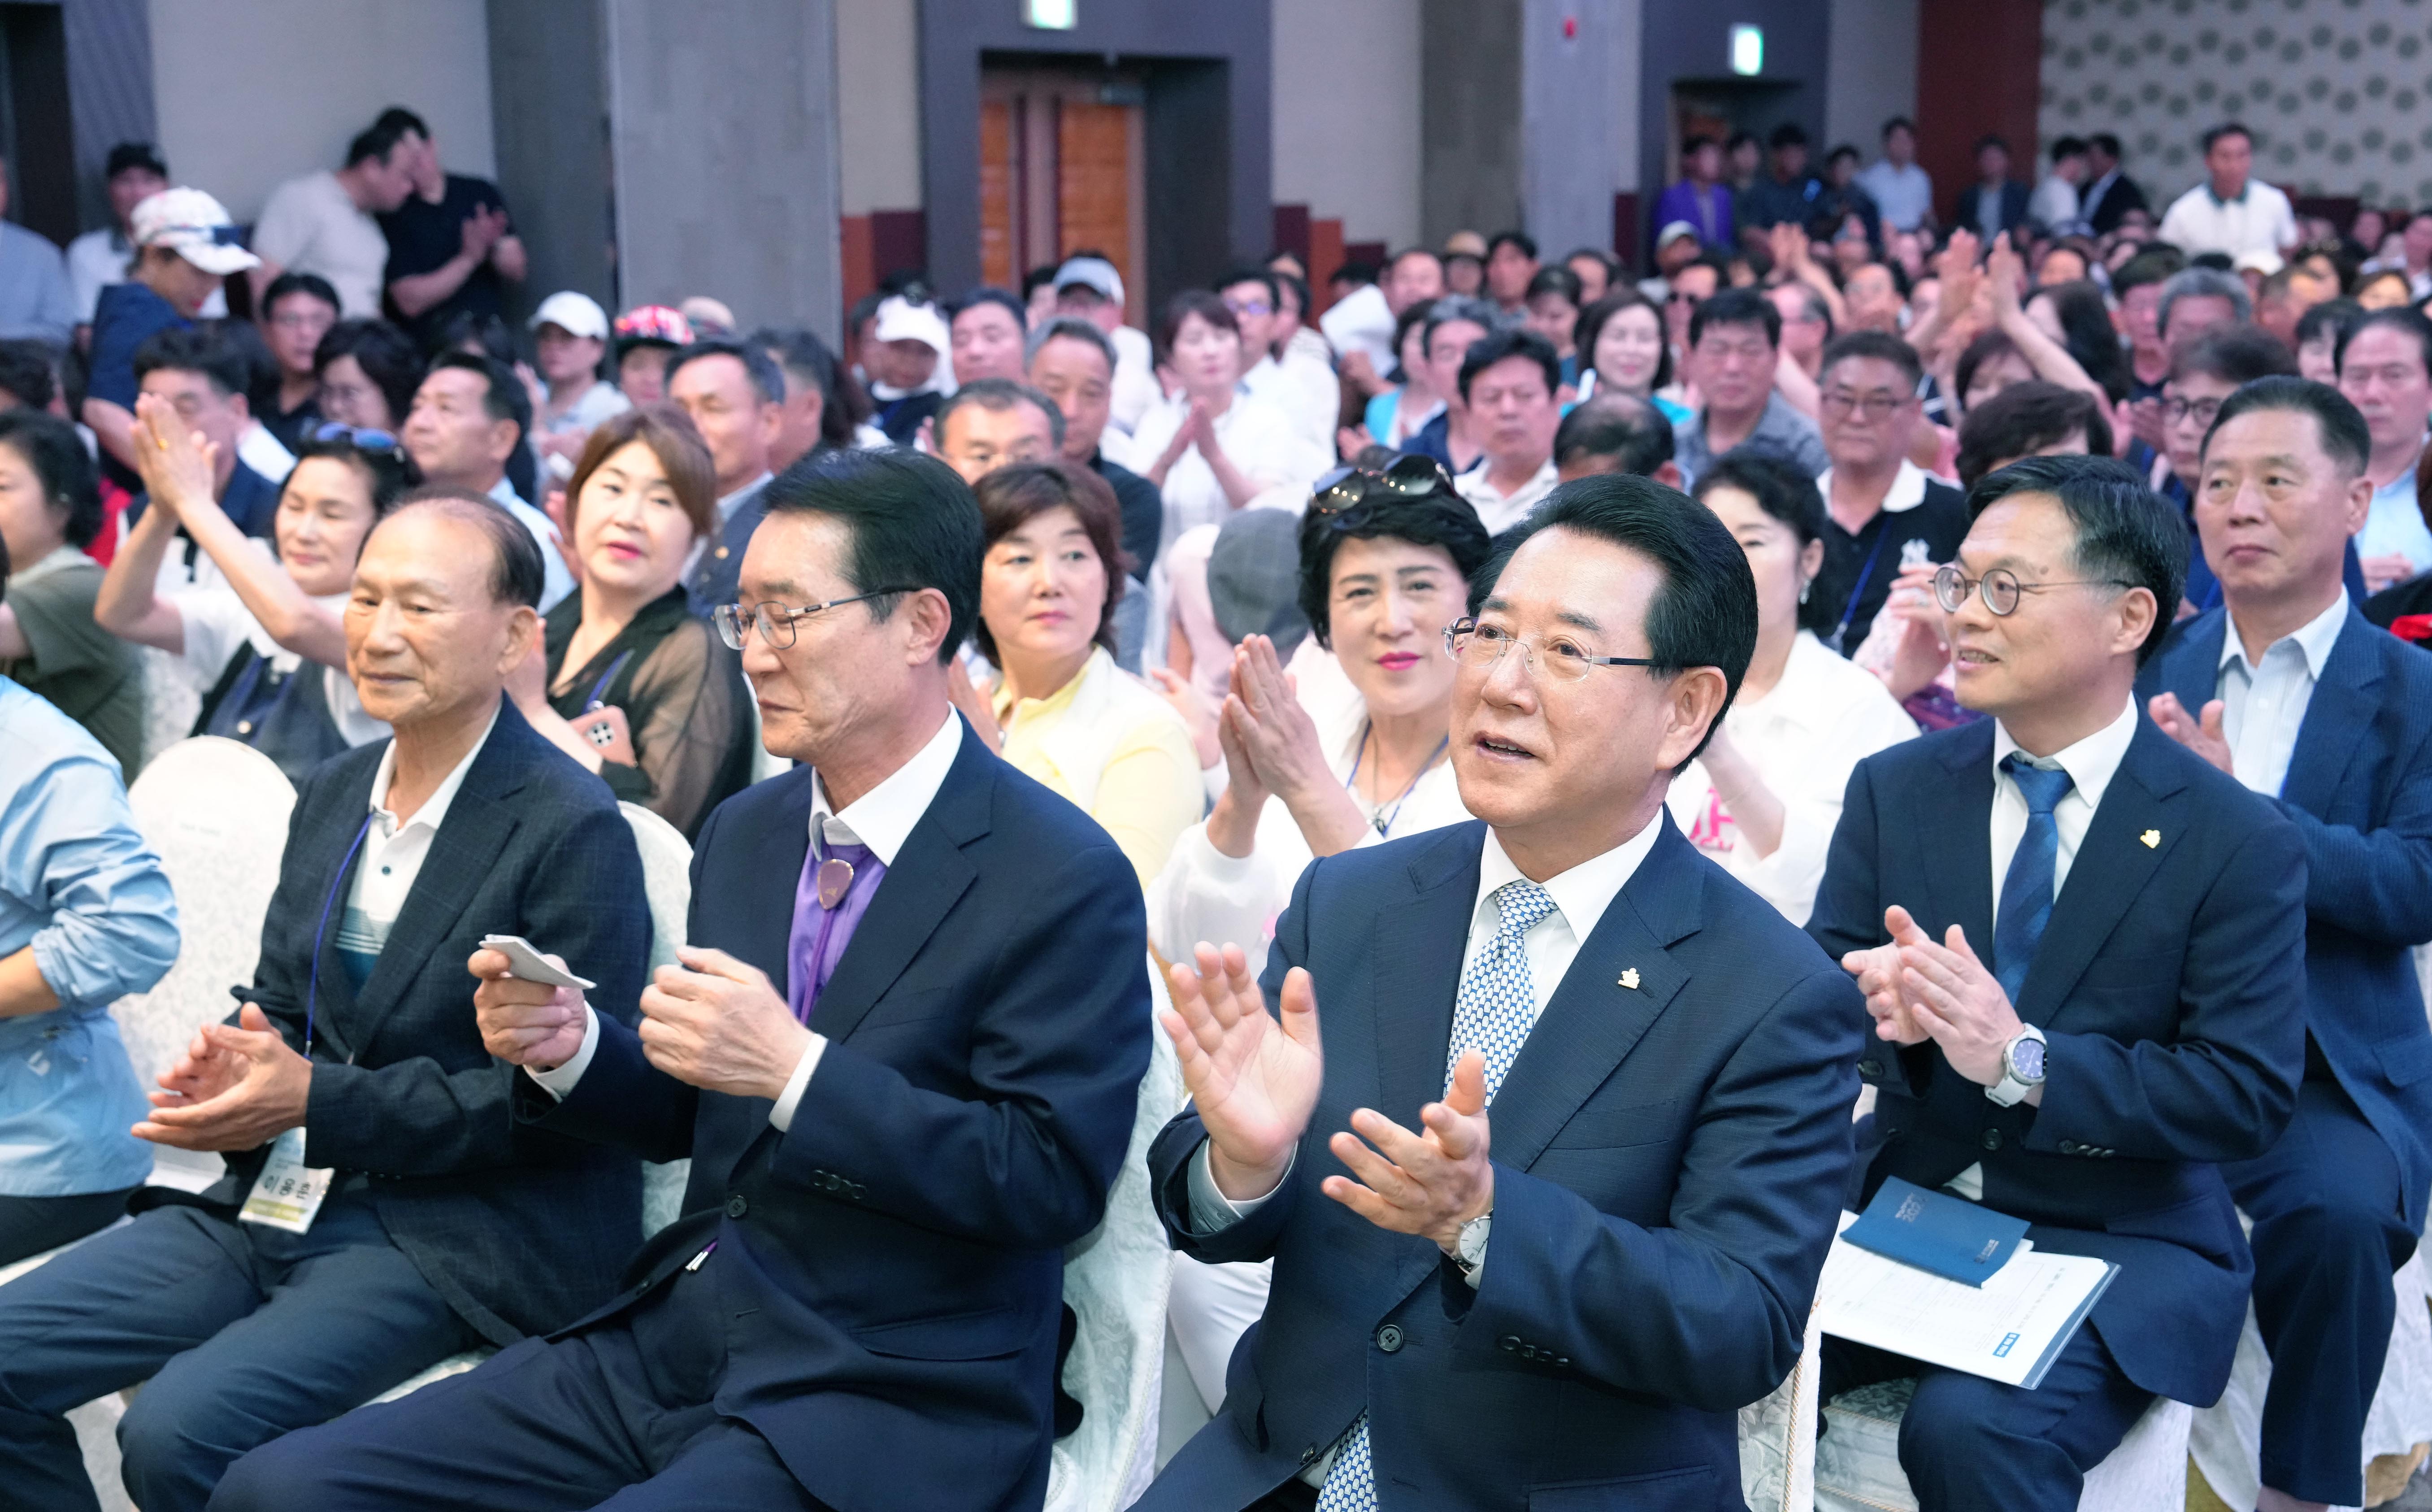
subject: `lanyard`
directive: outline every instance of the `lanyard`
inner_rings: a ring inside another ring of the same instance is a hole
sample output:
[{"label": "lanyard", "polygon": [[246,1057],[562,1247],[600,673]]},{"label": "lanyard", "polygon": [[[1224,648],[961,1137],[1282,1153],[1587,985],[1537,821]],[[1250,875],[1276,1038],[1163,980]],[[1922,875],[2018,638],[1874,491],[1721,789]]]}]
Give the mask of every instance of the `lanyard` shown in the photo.
[{"label": "lanyard", "polygon": [[314,1041],[317,987],[326,928],[339,892],[372,823],[373,816],[367,813],[333,878],[316,928],[308,993],[308,1006],[304,1038],[303,1054],[309,1062]]},{"label": "lanyard", "polygon": [[[1396,796],[1390,809],[1381,802],[1372,816],[1372,823],[1380,837],[1388,837],[1391,827],[1416,784],[1448,747],[1449,733]],[[1363,726],[1362,738],[1355,756],[1354,765],[1345,780],[1345,787],[1356,797],[1356,778],[1374,725]]]},{"label": "lanyard", "polygon": [[1869,582],[1884,540],[1890,533],[1888,518],[1879,513],[1878,519],[1880,527],[1877,538],[1849,594],[1838,621],[1828,640],[1829,647],[1837,654],[1847,655],[1844,646],[1847,632],[1853,620],[1856,609]]},{"label": "lanyard", "polygon": [[592,688],[582,711],[587,713],[603,707],[601,696],[607,687],[624,668],[635,653],[630,648],[618,656],[597,681]]}]

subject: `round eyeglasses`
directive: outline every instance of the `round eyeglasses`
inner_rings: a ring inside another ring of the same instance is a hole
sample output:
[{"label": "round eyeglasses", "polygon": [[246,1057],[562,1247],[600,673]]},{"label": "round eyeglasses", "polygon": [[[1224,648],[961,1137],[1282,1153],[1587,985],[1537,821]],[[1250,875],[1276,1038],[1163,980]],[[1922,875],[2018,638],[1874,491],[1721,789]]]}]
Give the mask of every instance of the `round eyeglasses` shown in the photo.
[{"label": "round eyeglasses", "polygon": [[747,630],[755,629],[765,644],[775,650],[790,649],[796,641],[796,622],[828,609],[919,590],[908,587],[896,587],[869,592],[811,604],[791,607],[768,601],[749,607],[738,603],[717,605],[710,616],[721,639],[731,650],[745,650]]},{"label": "round eyeglasses", "polygon": [[1503,627],[1464,617],[1446,626],[1444,635],[1447,654],[1461,665],[1491,672],[1515,646],[1519,648],[1525,668],[1532,673],[1542,669],[1563,682],[1584,680],[1591,669],[1600,666],[1652,668],[1658,664],[1650,658],[1602,656],[1571,637],[1560,634],[1533,643]]},{"label": "round eyeglasses", "polygon": [[1995,567],[1979,579],[1969,579],[1955,563],[1940,567],[1932,581],[1936,601],[1947,613],[1956,613],[1964,606],[1972,590],[1980,598],[1987,611],[1998,617],[2005,617],[2017,611],[2021,594],[2064,586],[2099,586],[2128,587],[2136,586],[2123,580],[2060,580],[2039,583],[2024,583],[2008,569]]}]

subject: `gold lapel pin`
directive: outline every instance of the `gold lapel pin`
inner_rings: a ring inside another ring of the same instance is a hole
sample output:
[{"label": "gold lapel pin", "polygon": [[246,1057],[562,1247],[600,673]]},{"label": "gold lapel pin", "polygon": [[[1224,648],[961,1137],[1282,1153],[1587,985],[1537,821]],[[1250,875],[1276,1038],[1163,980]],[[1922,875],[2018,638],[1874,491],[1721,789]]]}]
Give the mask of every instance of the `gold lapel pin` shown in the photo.
[{"label": "gold lapel pin", "polygon": [[2160,832],[2156,829],[2149,828],[2139,836],[2141,842],[2150,849],[2158,848],[2161,838]]},{"label": "gold lapel pin", "polygon": [[1618,985],[1626,989],[1636,990],[1640,989],[1640,973],[1635,967],[1625,969],[1618,980]]}]

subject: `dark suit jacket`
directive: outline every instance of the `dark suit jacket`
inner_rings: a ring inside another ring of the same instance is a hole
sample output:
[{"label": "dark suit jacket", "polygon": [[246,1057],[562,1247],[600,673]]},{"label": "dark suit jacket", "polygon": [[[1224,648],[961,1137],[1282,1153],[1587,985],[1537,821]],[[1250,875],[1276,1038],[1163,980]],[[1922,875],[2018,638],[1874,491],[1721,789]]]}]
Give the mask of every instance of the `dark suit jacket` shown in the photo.
[{"label": "dark suit jacket", "polygon": [[[2432,938],[2432,661],[2373,625],[2352,607],[2311,697],[2276,805],[2303,839],[2306,858],[2306,1026],[2335,1076],[2398,1159],[2408,1227],[2422,1228],[2432,1177],[2432,1037],[2409,947]],[[2186,623],[2178,638],[2148,668],[2140,697],[2171,690],[2193,712],[2215,697],[2227,612],[2218,609]]]},{"label": "dark suit jacket", "polygon": [[763,500],[768,483],[752,489],[724,521],[717,537],[701,553],[685,579],[687,601],[693,614],[706,617],[718,605],[736,602],[741,561],[754,530],[765,515]]},{"label": "dark suit jacket", "polygon": [[2097,236],[2104,235],[2117,229],[2125,214],[2132,210],[2151,210],[2140,185],[2123,172],[2103,192],[2100,199],[2090,208],[2082,206],[2082,214]]},{"label": "dark suit jacket", "polygon": [[[718,1287],[720,1311],[736,1318],[716,1406],[760,1431],[813,1496],[839,1507],[1039,1507],[1047,1484],[1064,1247],[1095,1228],[1126,1149],[1151,1043],[1143,902],[1130,863],[1089,817],[995,757],[968,729],[950,774],[882,882],[810,1020],[830,1040],[787,1132],[770,1127],[768,1100],[699,1092],[650,1067],[630,1029],[605,1022],[593,1062],[562,1105],[526,1085],[517,1113],[540,1126],[621,1145],[651,1160],[693,1158],[683,1216],[633,1259],[633,1288],[591,1320],[604,1319],[718,1241],[699,1281]],[[813,773],[800,769],[746,790],[712,813],[694,855],[690,940],[761,967],[784,990],[795,885],[807,851]]]},{"label": "dark suit jacket", "polygon": [[[639,1170],[633,1161],[567,1138],[515,1126],[508,1110],[513,1069],[489,1056],[475,1022],[467,960],[485,933],[517,933],[563,955],[572,972],[600,983],[597,997],[630,1015],[645,976],[651,927],[633,836],[606,787],[537,734],[503,701],[495,725],[437,830],[418,878],[360,996],[352,991],[335,947],[346,887],[337,873],[368,812],[369,790],[386,742],[364,745],[320,766],[299,790],[252,989],[239,989],[300,1049],[312,989],[314,937],[321,935],[306,1162],[370,1176],[369,1194],[391,1238],[474,1331],[498,1345],[563,1324],[613,1291],[618,1259],[639,1240]],[[230,1177],[203,1196],[206,1205],[241,1203],[266,1152],[229,1156]],[[320,920],[336,887],[326,931]]]},{"label": "dark suit jacket", "polygon": [[[2026,183],[2007,179],[2001,188],[2000,229],[2016,233],[2026,219],[2032,191]],[[1959,192],[1954,214],[1950,224],[1954,228],[1963,228],[1974,234],[1981,233],[1980,200],[1986,192],[1982,183],[1974,183]]]},{"label": "dark suit jacket", "polygon": [[[2195,1404],[2210,1404],[2224,1387],[2245,1311],[2254,1265],[2217,1164],[2264,1152],[2290,1120],[2302,1068],[2303,913],[2305,854],[2292,825],[2230,778],[2170,740],[2143,717],[2077,851],[2015,1007],[2048,1034],[2048,1087],[2041,1106],[1997,1107],[1930,1042],[1900,1050],[1872,1036],[1859,1073],[1881,1089],[1861,1201],[1893,1175],[1932,1189],[1981,1164],[1985,1206],[2025,1220],[2039,1249],[2103,1257],[2122,1268],[2091,1315],[2092,1326],[2135,1385]],[[1832,955],[1884,943],[1883,910],[1900,903],[1936,942],[1956,923],[1981,957],[1990,957],[1994,904],[1990,840],[1995,722],[1984,720],[1893,747],[1863,761],[1853,773],[1809,931]]]},{"label": "dark suit jacket", "polygon": [[1206,1261],[1275,1260],[1267,1313],[1235,1350],[1224,1411],[1172,1461],[1140,1507],[1210,1512],[1246,1506],[1302,1470],[1368,1411],[1378,1490],[1399,1507],[1741,1509],[1734,1409],[1769,1392],[1795,1365],[1851,1159],[1850,1114],[1865,1013],[1852,983],[1768,906],[1696,852],[1663,815],[1663,833],[1581,947],[1506,1078],[1491,1112],[1496,1206],[1480,1286],[1473,1290],[1430,1240],[1381,1231],[1317,1189],[1341,1165],[1325,1144],[1363,1105],[1408,1126],[1441,1091],[1486,829],[1478,822],[1315,861],[1299,878],[1261,980],[1272,1006],[1292,965],[1313,972],[1326,1055],[1325,1086],[1284,1190],[1238,1224],[1206,1239],[1190,1232],[1186,1167],[1206,1137],[1195,1113],[1173,1120],[1151,1152],[1153,1192],[1175,1247]]}]

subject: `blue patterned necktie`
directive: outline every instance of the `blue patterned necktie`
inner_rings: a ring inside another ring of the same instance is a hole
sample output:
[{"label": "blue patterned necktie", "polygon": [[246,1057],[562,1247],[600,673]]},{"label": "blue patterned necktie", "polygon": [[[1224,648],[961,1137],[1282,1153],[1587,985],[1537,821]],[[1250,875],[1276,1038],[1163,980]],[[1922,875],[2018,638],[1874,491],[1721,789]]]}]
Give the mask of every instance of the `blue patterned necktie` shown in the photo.
[{"label": "blue patterned necktie", "polygon": [[2013,752],[2002,759],[2002,768],[2017,785],[2028,807],[2027,824],[2004,878],[1994,939],[1995,976],[2014,1007],[2018,1003],[2029,968],[2050,918],[2054,901],[2058,839],[2054,809],[2074,785],[2067,771],[2034,767],[2022,753]]},{"label": "blue patterned necktie", "polygon": [[[1462,1055],[1473,1048],[1484,1053],[1485,1095],[1490,1105],[1540,1014],[1524,943],[1528,931],[1554,911],[1557,904],[1542,887],[1524,879],[1506,884],[1495,892],[1498,915],[1496,933],[1469,967],[1461,984],[1447,1053],[1444,1085],[1448,1094],[1454,1068]],[[1317,1512],[1374,1512],[1376,1506],[1368,1419],[1363,1411],[1330,1467],[1318,1498]]]}]

